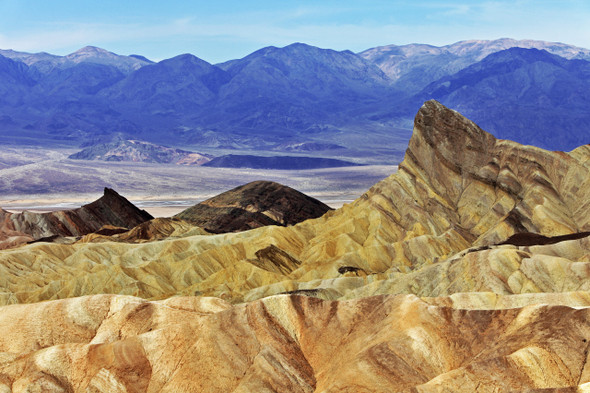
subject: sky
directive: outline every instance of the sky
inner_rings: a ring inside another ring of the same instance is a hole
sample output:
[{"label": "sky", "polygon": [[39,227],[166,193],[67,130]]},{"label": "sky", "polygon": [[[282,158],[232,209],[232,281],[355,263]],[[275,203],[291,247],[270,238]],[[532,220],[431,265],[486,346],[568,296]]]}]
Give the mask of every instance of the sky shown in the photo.
[{"label": "sky", "polygon": [[509,38],[554,41],[590,48],[590,0],[496,0],[492,1],[434,0],[419,1],[367,0],[192,0],[100,0],[0,0],[0,48],[29,52],[43,51],[59,55],[66,55],[88,45],[97,46],[122,55],[139,54],[156,61],[189,52],[213,64],[242,57],[265,46],[286,46],[296,41],[320,47],[358,52],[373,47],[392,44],[424,43],[440,46],[463,40]]}]

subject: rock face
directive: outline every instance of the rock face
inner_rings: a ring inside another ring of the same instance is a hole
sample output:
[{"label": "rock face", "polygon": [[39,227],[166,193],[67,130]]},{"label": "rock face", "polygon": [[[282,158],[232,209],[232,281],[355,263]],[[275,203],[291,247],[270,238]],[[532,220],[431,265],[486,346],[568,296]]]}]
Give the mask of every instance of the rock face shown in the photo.
[{"label": "rock face", "polygon": [[[587,365],[590,334],[590,293],[563,294],[561,301],[575,303],[580,309],[562,305],[540,305],[532,298],[519,308],[475,310],[457,305],[449,298],[418,298],[412,295],[380,296],[342,302],[327,301],[296,295],[282,295],[232,307],[221,299],[197,297],[176,297],[163,301],[151,302],[129,296],[101,295],[26,305],[5,306],[0,309],[0,350],[2,354],[0,387],[5,391],[100,392],[488,392],[507,391],[586,391],[590,382],[590,370]],[[511,295],[502,299],[508,305]]]},{"label": "rock face", "polygon": [[317,200],[288,187],[275,182],[263,181],[255,181],[231,190],[209,199],[183,211],[175,216],[214,233],[236,232],[269,225],[289,226],[311,218],[316,218],[333,209]]},{"label": "rock face", "polygon": [[[289,227],[272,225],[243,232],[212,235],[178,218],[153,220],[126,231],[111,225],[72,244],[38,243],[0,252],[0,304],[0,356],[0,391],[109,392],[481,392],[587,392],[590,388],[590,145],[568,152],[552,152],[495,138],[464,117],[431,100],[416,115],[414,133],[399,171],[376,185],[353,204]],[[292,217],[275,208],[293,202],[281,185],[257,181],[204,202],[209,209],[235,208],[288,225]]]},{"label": "rock face", "polygon": [[[416,117],[414,133],[398,172],[377,184],[358,200],[340,209],[286,228],[274,225],[243,232],[211,236],[179,229],[175,236],[158,241],[129,245],[119,240],[82,241],[72,245],[36,244],[0,253],[2,304],[29,302],[100,293],[118,293],[155,299],[180,294],[219,296],[233,302],[248,301],[284,292],[297,291],[328,299],[364,297],[371,294],[412,293],[422,296],[444,296],[459,292],[491,292],[503,294],[588,290],[586,264],[590,262],[588,238],[566,238],[555,244],[533,246],[502,243],[517,233],[533,233],[549,237],[590,231],[590,147],[583,146],[569,153],[553,152],[496,139],[460,114],[430,100],[421,109]],[[291,208],[276,211],[268,208],[261,195],[270,200],[273,194],[260,183],[262,190],[249,186],[254,194],[247,197],[241,189],[178,216],[206,227],[202,217],[219,217],[219,209],[244,213],[238,220],[228,219],[215,224],[247,223],[246,227],[261,226],[246,214],[254,214],[261,220],[292,223],[284,212],[295,211]],[[33,276],[36,280],[22,280],[23,272]]]},{"label": "rock face", "polygon": [[150,214],[137,208],[127,200],[111,189],[105,188],[103,197],[78,209],[43,213],[24,212],[20,213],[11,213],[0,209],[0,249],[28,242],[45,238],[71,236],[81,236],[98,230],[105,225],[110,225],[131,228],[153,218]]}]

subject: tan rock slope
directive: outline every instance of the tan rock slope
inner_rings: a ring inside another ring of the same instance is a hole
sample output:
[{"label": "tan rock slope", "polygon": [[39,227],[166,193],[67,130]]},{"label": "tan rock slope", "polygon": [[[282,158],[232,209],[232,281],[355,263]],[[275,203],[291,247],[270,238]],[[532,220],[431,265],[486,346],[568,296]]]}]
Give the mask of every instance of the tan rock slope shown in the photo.
[{"label": "tan rock slope", "polygon": [[[420,299],[412,295],[392,295],[337,302],[295,295],[277,296],[233,307],[217,298],[175,297],[157,303],[120,295],[100,295],[33,304],[2,307],[0,317],[0,390],[8,392],[228,392],[525,392],[585,392],[590,385],[590,368],[588,361],[590,341],[590,293],[561,294],[561,301],[583,304],[583,308],[528,304],[518,308],[473,310],[456,307],[449,298]],[[510,305],[513,296],[500,297],[500,301]]]},{"label": "tan rock slope", "polygon": [[0,392],[391,392],[416,393],[445,392],[590,392],[590,146],[583,146],[569,153],[551,152],[493,138],[464,117],[431,100],[418,111],[413,136],[399,171],[376,185],[353,204],[290,227],[269,226],[238,233],[211,234],[180,219],[155,219],[125,231],[109,226],[72,244],[38,243],[0,252],[0,304],[11,304],[0,308]]},{"label": "tan rock slope", "polygon": [[148,220],[153,218],[150,214],[137,208],[126,199],[111,189],[105,188],[103,197],[78,209],[51,212],[47,213],[24,212],[20,213],[10,213],[0,208],[0,249],[8,248],[20,244],[44,238],[71,236],[81,236],[98,230],[105,225],[132,228]]},{"label": "tan rock slope", "polygon": [[414,133],[399,171],[376,185],[354,203],[315,219],[287,228],[271,226],[240,233],[207,236],[186,231],[181,235],[154,242],[129,245],[119,241],[81,242],[72,245],[36,244],[0,253],[0,301],[7,304],[103,293],[118,293],[154,299],[180,294],[220,296],[233,302],[248,301],[283,292],[299,290],[324,298],[357,297],[375,293],[415,293],[424,296],[437,296],[466,291],[490,291],[500,293],[514,293],[579,290],[587,286],[588,240],[583,238],[537,247],[498,245],[515,233],[531,232],[546,236],[556,236],[590,230],[590,148],[583,146],[570,153],[553,152],[496,139],[459,114],[434,101],[428,101],[416,115]]}]

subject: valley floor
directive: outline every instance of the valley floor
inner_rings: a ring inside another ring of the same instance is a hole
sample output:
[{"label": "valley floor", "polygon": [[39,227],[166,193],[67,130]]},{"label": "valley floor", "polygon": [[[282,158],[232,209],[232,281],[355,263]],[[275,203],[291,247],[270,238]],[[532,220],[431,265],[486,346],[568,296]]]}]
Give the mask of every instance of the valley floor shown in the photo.
[{"label": "valley floor", "polygon": [[0,207],[10,211],[50,211],[75,208],[94,200],[102,195],[104,187],[112,188],[141,208],[158,217],[171,216],[199,202],[240,185],[257,180],[274,181],[292,187],[318,199],[335,209],[357,198],[373,185],[396,171],[396,165],[374,165],[321,169],[297,170],[276,170],[221,168],[124,162],[110,162],[71,160],[66,158],[71,150],[15,149],[0,151]]}]

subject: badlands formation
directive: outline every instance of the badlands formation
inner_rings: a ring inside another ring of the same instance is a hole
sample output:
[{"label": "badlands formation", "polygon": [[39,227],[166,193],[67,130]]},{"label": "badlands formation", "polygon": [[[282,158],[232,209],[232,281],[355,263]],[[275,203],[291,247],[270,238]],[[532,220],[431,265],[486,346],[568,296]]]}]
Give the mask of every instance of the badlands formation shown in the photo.
[{"label": "badlands formation", "polygon": [[590,392],[590,235],[590,145],[566,153],[548,151],[495,138],[464,117],[432,100],[419,109],[409,147],[397,173],[377,184],[354,203],[290,227],[268,226],[237,233],[211,234],[181,219],[156,219],[119,234],[91,233],[72,244],[36,243],[0,251],[0,328],[0,392],[413,392]]},{"label": "badlands formation", "polygon": [[45,213],[26,212],[18,213],[11,213],[0,208],[0,250],[21,244],[43,239],[83,235],[99,231],[104,225],[116,226],[130,229],[153,218],[148,212],[139,209],[112,189],[105,188],[103,197],[78,209]]}]

